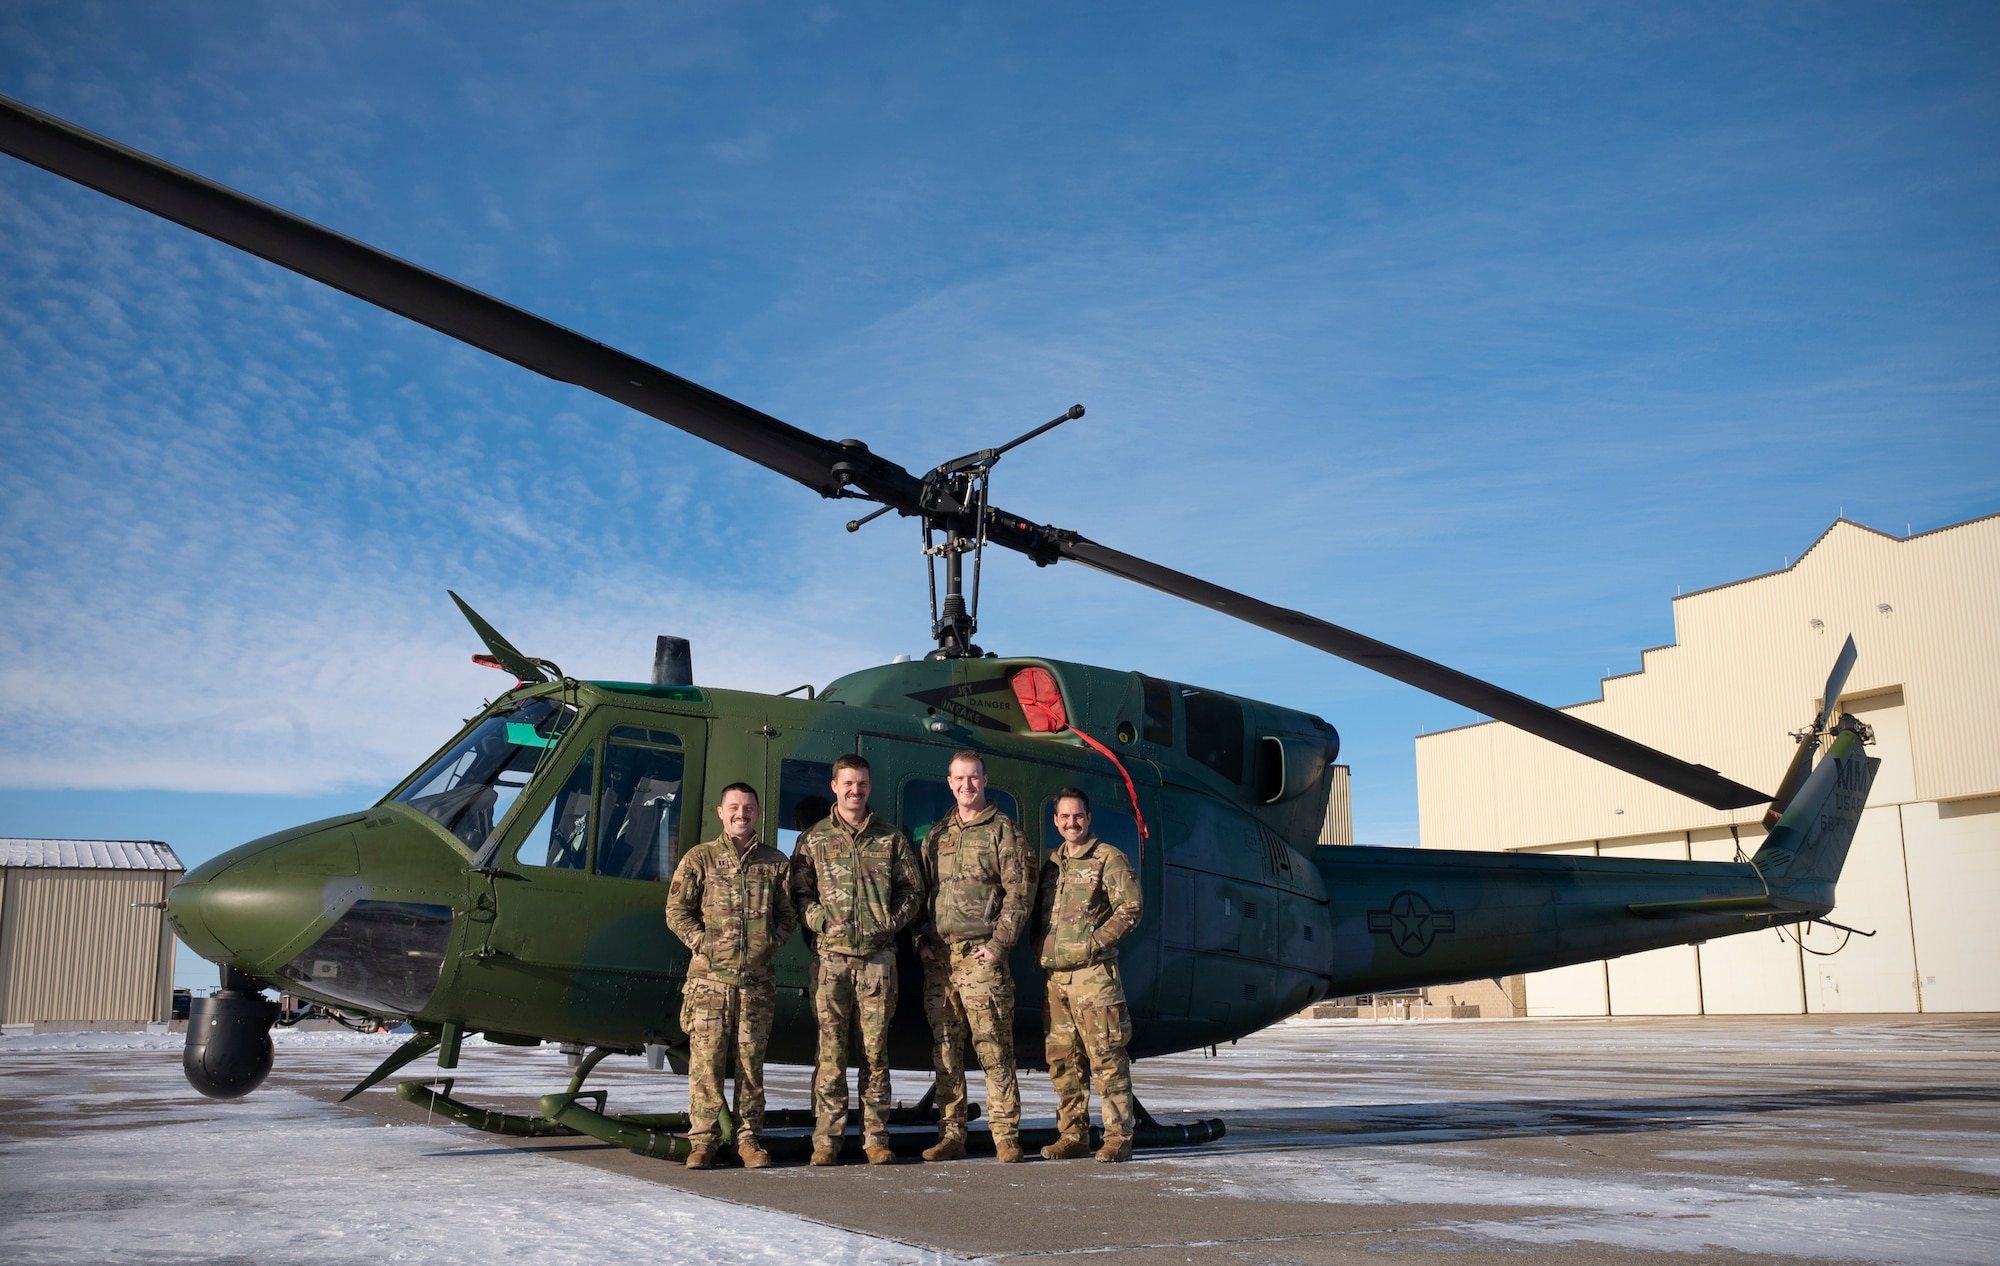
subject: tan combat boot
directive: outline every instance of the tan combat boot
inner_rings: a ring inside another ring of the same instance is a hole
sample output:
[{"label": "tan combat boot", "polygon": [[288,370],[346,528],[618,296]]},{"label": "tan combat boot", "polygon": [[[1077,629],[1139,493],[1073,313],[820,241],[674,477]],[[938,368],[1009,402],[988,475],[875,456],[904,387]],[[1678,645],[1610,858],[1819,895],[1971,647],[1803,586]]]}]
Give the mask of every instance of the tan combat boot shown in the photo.
[{"label": "tan combat boot", "polygon": [[996,1160],[1001,1163],[1020,1163],[1024,1158],[1024,1153],[1016,1138],[995,1139]]},{"label": "tan combat boot", "polygon": [[687,1168],[694,1170],[705,1170],[714,1168],[717,1152],[716,1147],[708,1142],[694,1145],[685,1163]]},{"label": "tan combat boot", "polygon": [[924,1150],[922,1154],[924,1160],[928,1162],[940,1162],[961,1159],[967,1155],[965,1134],[955,1129],[942,1132],[938,1142],[931,1147]]},{"label": "tan combat boot", "polygon": [[1134,1148],[1130,1139],[1107,1136],[1094,1158],[1099,1162],[1112,1163],[1130,1161]]},{"label": "tan combat boot", "polygon": [[768,1167],[772,1164],[771,1156],[757,1138],[742,1135],[737,1142],[737,1154],[745,1169],[758,1169]]},{"label": "tan combat boot", "polygon": [[877,1166],[897,1164],[896,1154],[887,1146],[879,1144],[870,1144],[863,1148],[868,1164]]},{"label": "tan combat boot", "polygon": [[809,1162],[811,1166],[833,1166],[839,1163],[839,1147],[830,1143],[816,1143],[812,1152]]},{"label": "tan combat boot", "polygon": [[1056,1142],[1042,1148],[1039,1154],[1046,1160],[1063,1160],[1080,1158],[1090,1154],[1090,1149],[1086,1140],[1072,1135],[1064,1135]]}]

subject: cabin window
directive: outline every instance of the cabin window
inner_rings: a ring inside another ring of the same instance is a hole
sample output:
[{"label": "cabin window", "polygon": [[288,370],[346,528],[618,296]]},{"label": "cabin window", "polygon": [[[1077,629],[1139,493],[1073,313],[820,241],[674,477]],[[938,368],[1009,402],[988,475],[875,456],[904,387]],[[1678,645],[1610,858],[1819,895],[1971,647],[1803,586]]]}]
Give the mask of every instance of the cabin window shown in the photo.
[{"label": "cabin window", "polygon": [[[1091,834],[1134,859],[1138,857],[1139,839],[1136,821],[1130,813],[1103,804],[1093,804],[1091,810]],[[1053,850],[1063,845],[1062,837],[1054,825],[1055,801],[1051,799],[1045,806],[1043,821],[1044,841],[1047,849]]]},{"label": "cabin window", "polygon": [[1181,692],[1186,721],[1186,751],[1189,756],[1210,768],[1230,783],[1241,783],[1243,776],[1244,744],[1244,720],[1241,704],[1235,699],[1212,692],[1183,686]]},{"label": "cabin window", "polygon": [[[902,827],[913,843],[921,843],[934,825],[948,813],[956,812],[956,802],[948,783],[941,780],[914,778],[905,783],[902,790]],[[986,796],[1000,811],[1020,825],[1017,802],[1014,796],[1003,790],[989,786]]]},{"label": "cabin window", "polygon": [[462,740],[413,779],[394,799],[433,817],[475,853],[480,850],[574,716],[576,710],[544,696],[498,711],[480,723]]},{"label": "cabin window", "polygon": [[1144,700],[1143,737],[1146,742],[1170,748],[1174,743],[1174,724],[1172,690],[1168,682],[1141,676]]},{"label": "cabin window", "polygon": [[587,861],[589,811],[593,794],[596,748],[585,751],[563,786],[551,800],[524,839],[517,853],[517,860],[521,865],[583,870]]},{"label": "cabin window", "polygon": [[666,882],[677,859],[675,846],[686,756],[678,736],[671,732],[636,726],[617,726],[611,731],[605,751],[604,775],[599,793],[597,873],[611,877]]},{"label": "cabin window", "polygon": [[777,811],[777,849],[789,856],[794,852],[799,835],[826,818],[833,808],[830,790],[833,776],[831,763],[786,759],[780,764],[780,784]]}]

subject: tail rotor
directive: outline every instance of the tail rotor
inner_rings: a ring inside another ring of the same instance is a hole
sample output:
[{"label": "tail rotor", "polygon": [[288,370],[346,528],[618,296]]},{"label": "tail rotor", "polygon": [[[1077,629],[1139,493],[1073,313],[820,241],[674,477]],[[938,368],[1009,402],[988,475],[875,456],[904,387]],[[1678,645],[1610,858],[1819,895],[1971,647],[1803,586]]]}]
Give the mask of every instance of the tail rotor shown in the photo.
[{"label": "tail rotor", "polygon": [[1808,727],[1794,734],[1797,748],[1766,813],[1763,825],[1768,832],[1776,826],[1806,780],[1813,766],[1813,756],[1829,733],[1834,720],[1838,717],[1838,698],[1859,655],[1851,634],[1847,639],[1827,679],[1820,708]]}]

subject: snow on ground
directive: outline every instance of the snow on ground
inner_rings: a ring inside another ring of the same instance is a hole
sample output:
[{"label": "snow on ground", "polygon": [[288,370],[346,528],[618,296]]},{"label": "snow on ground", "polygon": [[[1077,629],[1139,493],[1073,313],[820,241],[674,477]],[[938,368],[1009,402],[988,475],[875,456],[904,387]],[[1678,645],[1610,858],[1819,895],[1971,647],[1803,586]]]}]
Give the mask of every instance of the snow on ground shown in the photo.
[{"label": "snow on ground", "polygon": [[[1859,1261],[1987,1266],[2000,1259],[2000,1205],[1990,1190],[1896,1191],[1895,1171],[1919,1167],[1989,1176],[2000,1173],[2000,1121],[1991,1109],[1937,1129],[1903,1128],[1886,1140],[1876,1121],[1832,1111],[1731,1113],[1746,1098],[1850,1089],[1863,1100],[1886,1080],[1923,1087],[1980,1083],[1989,1104],[2000,1059],[2000,1029],[1988,1024],[1962,1031],[1940,1017],[1932,1022],[1809,1021],[1393,1023],[1294,1020],[1208,1058],[1192,1053],[1148,1062],[1136,1087],[1153,1108],[1239,1110],[1223,1143],[1193,1155],[1158,1153],[1148,1166],[1188,1195],[1334,1204],[1465,1204],[1548,1210],[1546,1215],[1451,1222],[1450,1230],[1525,1244],[1584,1242],[1694,1254],[1714,1248]],[[1673,1130],[1691,1146],[1659,1150],[1642,1170],[1594,1161],[1590,1140],[1626,1130]],[[1563,1119],[1589,1116],[1569,1160],[1539,1160],[1481,1145],[1512,1132],[1563,1140]],[[1852,1165],[1860,1158],[1886,1181],[1815,1175],[1813,1161],[1837,1156]]]},{"label": "snow on ground", "polygon": [[[2000,1027],[1989,1020],[1912,1017],[1904,1021],[1292,1022],[1219,1050],[1148,1060],[1134,1070],[1138,1093],[1159,1116],[1225,1115],[1232,1130],[1218,1146],[1151,1153],[1093,1179],[1161,1185],[1186,1196],[1339,1206],[1455,1206],[1430,1228],[1514,1248],[1558,1242],[1697,1255],[1710,1250],[1943,1266],[2000,1262]],[[298,1091],[351,1085],[402,1039],[335,1032],[281,1033],[272,1084],[236,1104],[200,1100],[180,1079],[178,1034],[82,1034],[0,1038],[0,1226],[10,1262],[345,1261],[597,1261],[643,1253],[654,1261],[903,1263],[953,1260],[927,1250],[520,1151],[459,1127],[392,1127]],[[493,1046],[468,1042],[455,1093],[476,1104],[538,1095],[561,1087],[569,1073],[558,1050]],[[615,1057],[593,1079],[622,1111],[672,1111],[685,1107],[685,1080]],[[772,1067],[772,1106],[808,1104],[809,1069]],[[1023,1076],[1025,1115],[1046,1122],[1055,1106],[1045,1075]],[[928,1078],[899,1071],[896,1097],[914,1100]]]},{"label": "snow on ground", "polygon": [[[0,1042],[0,1068],[10,1109],[0,1141],[0,1236],[8,1263],[346,1262],[470,1262],[597,1263],[643,1256],[648,1262],[900,1264],[952,1262],[938,1253],[519,1151],[465,1130],[386,1125],[273,1084],[235,1103],[203,1100],[188,1089],[178,1067],[179,1040],[141,1033],[13,1037]],[[365,1071],[395,1040],[296,1032],[279,1035],[281,1059],[324,1052],[352,1054]]]},{"label": "snow on ground", "polygon": [[[36,1053],[80,1051],[166,1050],[179,1054],[185,1043],[184,1033],[145,1031],[95,1031],[9,1036],[0,1039],[0,1056]],[[277,1029],[272,1032],[273,1043],[281,1053],[289,1049],[373,1050],[385,1053],[406,1039],[409,1033],[363,1034],[337,1029],[309,1030]]]},{"label": "snow on ground", "polygon": [[1718,1178],[1710,1173],[1613,1175],[1580,1166],[1568,1174],[1497,1166],[1474,1150],[1430,1145],[1385,1155],[1382,1149],[1345,1157],[1289,1151],[1161,1161],[1188,1195],[1349,1204],[1468,1204],[1549,1210],[1543,1216],[1448,1221],[1441,1229],[1528,1244],[1589,1242],[1643,1250],[1698,1253],[1720,1247],[1751,1254],[1812,1255],[1842,1260],[1951,1266],[1990,1266],[2000,1251],[2000,1213],[1991,1197],[1951,1193],[1912,1195],[1844,1190],[1803,1178],[1793,1181],[1754,1177]]}]

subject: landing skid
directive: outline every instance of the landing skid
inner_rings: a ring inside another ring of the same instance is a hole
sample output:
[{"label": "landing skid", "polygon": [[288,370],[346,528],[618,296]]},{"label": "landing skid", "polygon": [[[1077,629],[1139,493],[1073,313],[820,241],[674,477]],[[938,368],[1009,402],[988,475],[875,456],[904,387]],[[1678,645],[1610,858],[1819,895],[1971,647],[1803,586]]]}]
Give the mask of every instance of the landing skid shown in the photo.
[{"label": "landing skid", "polygon": [[[667,1160],[685,1160],[691,1151],[686,1113],[613,1114],[606,1111],[606,1091],[583,1091],[583,1083],[603,1058],[618,1052],[598,1047],[580,1062],[567,1090],[539,1098],[540,1115],[531,1116],[475,1107],[451,1097],[455,1078],[399,1082],[395,1090],[402,1100],[470,1128],[511,1137],[588,1136],[637,1154]],[[1222,1120],[1213,1118],[1178,1124],[1160,1123],[1135,1099],[1134,1149],[1192,1146],[1222,1138],[1227,1130]],[[770,1131],[810,1130],[816,1122],[809,1110],[771,1110],[766,1112],[763,1145],[775,1160],[806,1161],[813,1150],[810,1135],[775,1134]],[[890,1110],[890,1148],[899,1156],[916,1156],[937,1140],[933,1131],[912,1128],[937,1124],[932,1089],[916,1105]],[[1022,1149],[1032,1152],[1057,1141],[1060,1132],[1051,1128],[1031,1128],[1020,1131]],[[723,1157],[732,1157],[738,1123],[725,1105],[718,1120]],[[992,1155],[996,1150],[989,1130],[970,1130],[966,1141],[969,1155]],[[850,1131],[843,1152],[857,1156],[861,1150],[859,1135]],[[1092,1149],[1102,1145],[1102,1130],[1093,1126],[1090,1136]]]}]

